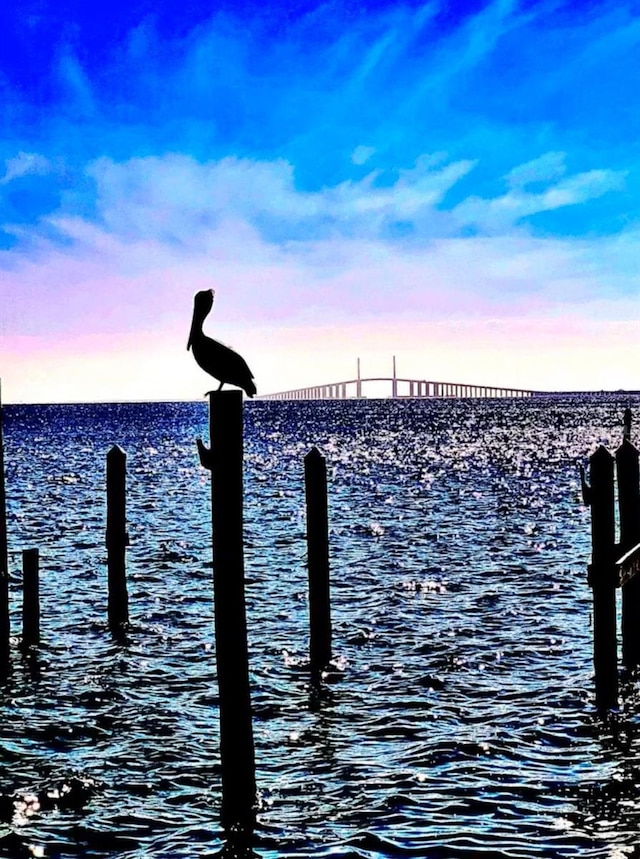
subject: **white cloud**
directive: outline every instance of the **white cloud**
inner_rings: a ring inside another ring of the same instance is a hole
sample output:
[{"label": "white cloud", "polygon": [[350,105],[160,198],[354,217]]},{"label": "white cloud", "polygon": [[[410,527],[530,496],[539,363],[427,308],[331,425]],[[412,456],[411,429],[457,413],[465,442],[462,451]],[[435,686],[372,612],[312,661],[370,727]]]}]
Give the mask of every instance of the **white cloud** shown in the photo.
[{"label": "white cloud", "polygon": [[353,317],[376,323],[401,318],[426,319],[547,316],[638,318],[640,281],[635,262],[640,241],[638,233],[601,239],[538,239],[525,234],[509,236],[441,237],[424,244],[396,245],[374,236],[346,237],[339,234],[276,245],[266,240],[255,227],[237,216],[196,226],[190,242],[167,241],[163,235],[119,234],[84,220],[59,217],[53,224],[66,241],[61,247],[43,239],[34,258],[5,250],[3,259],[12,264],[3,281],[3,325],[18,332],[71,331],[75,326],[111,332],[155,328],[161,319],[182,319],[196,290],[213,286],[219,290],[215,322],[302,325],[331,317],[340,326]]},{"label": "white cloud", "polygon": [[187,156],[174,154],[161,157],[137,158],[118,163],[106,158],[99,159],[88,170],[97,183],[99,213],[110,230],[119,235],[147,235],[188,240],[195,230],[200,232],[223,219],[238,217],[251,221],[262,214],[289,220],[297,220],[315,215],[315,197],[295,191],[293,169],[286,161],[261,162],[231,157],[202,164]]},{"label": "white cloud", "polygon": [[[376,239],[387,236],[396,224],[407,225],[418,242],[455,235],[469,225],[488,235],[509,235],[527,216],[585,203],[624,187],[626,172],[603,169],[554,178],[564,169],[562,153],[554,152],[514,168],[507,176],[509,191],[494,198],[468,197],[448,212],[440,206],[446,194],[477,165],[473,160],[448,161],[445,152],[421,156],[412,167],[401,169],[392,174],[374,170],[359,180],[350,180],[312,192],[298,189],[293,167],[286,160],[256,161],[231,157],[203,163],[183,155],[141,158],[118,163],[103,157],[88,168],[98,187],[97,210],[109,233],[129,239],[146,237],[170,244],[175,241],[198,249],[222,223],[234,222],[248,224],[274,245],[326,239],[342,235],[349,238]],[[544,180],[548,186],[535,192],[526,189],[530,183]]]},{"label": "white cloud", "polygon": [[599,197],[610,191],[619,190],[624,187],[626,172],[610,170],[593,170],[564,178],[546,189],[536,193],[526,191],[518,185],[514,186],[503,196],[491,198],[469,197],[456,206],[452,214],[461,225],[473,224],[488,232],[505,232],[527,216],[568,206],[581,204]]},{"label": "white cloud", "polygon": [[351,157],[352,164],[360,165],[365,164],[374,155],[376,151],[375,147],[360,145],[353,150]]},{"label": "white cloud", "polygon": [[566,156],[564,152],[556,151],[550,151],[534,159],[515,167],[507,174],[506,179],[511,188],[522,188],[532,183],[543,182],[552,182],[560,179],[566,171],[565,160]]},{"label": "white cloud", "polygon": [[5,161],[5,173],[0,179],[0,184],[7,184],[13,180],[29,174],[43,175],[47,173],[52,169],[50,161],[43,156],[36,153],[19,152],[16,156]]},{"label": "white cloud", "polygon": [[[497,201],[478,201],[478,218],[502,226],[492,234],[462,236],[443,231],[438,200],[472,165],[471,161],[448,164],[442,156],[427,157],[382,186],[380,174],[312,193],[297,191],[291,167],[285,162],[253,162],[231,159],[202,165],[179,155],[116,164],[103,158],[93,168],[99,191],[100,224],[60,213],[49,220],[32,253],[16,248],[0,252],[3,281],[2,335],[8,346],[23,337],[45,338],[53,352],[78,338],[85,344],[102,337],[100,368],[109,366],[109,343],[124,337],[131,355],[140,343],[140,361],[154,363],[163,342],[182,359],[193,295],[199,289],[216,287],[217,300],[208,331],[246,353],[257,366],[273,367],[273,378],[261,381],[261,390],[304,384],[312,363],[303,357],[281,377],[288,332],[295,332],[298,352],[312,355],[326,348],[329,323],[337,362],[356,348],[412,349],[428,351],[430,366],[439,367],[439,351],[454,367],[456,339],[474,373],[461,379],[544,388],[543,380],[526,375],[526,361],[516,378],[503,378],[493,370],[487,320],[497,320],[507,333],[528,326],[529,356],[540,330],[573,331],[567,342],[581,338],[580,330],[602,331],[601,352],[616,324],[624,324],[625,354],[632,352],[629,330],[638,330],[640,282],[637,266],[640,232],[631,230],[606,238],[537,238],[511,225],[525,211],[587,199],[616,183],[615,173],[593,171],[566,178],[537,196],[514,188]],[[381,237],[380,226],[385,217],[420,218],[425,211],[433,217],[433,231],[420,241],[394,242]],[[317,218],[334,226],[274,242],[262,229],[264,219],[292,225]],[[136,396],[148,395],[162,383],[150,379]],[[609,368],[612,388],[628,383],[615,382],[617,368]],[[471,358],[474,343],[485,357]],[[122,359],[112,365],[119,379]],[[52,230],[65,241],[53,242]],[[443,325],[449,333],[438,339]]]},{"label": "white cloud", "polygon": [[326,189],[318,198],[318,210],[332,216],[337,222],[344,221],[359,225],[361,234],[370,234],[380,228],[382,219],[412,219],[422,211],[435,208],[441,201],[447,191],[451,188],[475,166],[474,161],[459,161],[448,164],[437,169],[437,159],[426,156],[417,161],[413,168],[398,171],[398,177],[393,184],[382,185],[379,180],[383,177],[379,172],[372,173],[359,182],[348,181],[332,189]]},{"label": "white cloud", "polygon": [[[419,158],[413,167],[399,170],[393,178],[374,170],[358,181],[348,181],[312,192],[297,189],[293,167],[283,159],[269,162],[235,158],[200,163],[184,155],[142,158],[119,163],[102,157],[88,169],[97,184],[99,214],[110,231],[117,235],[154,237],[192,244],[198,237],[222,222],[240,220],[257,226],[276,241],[294,240],[303,235],[330,235],[345,228],[350,236],[377,236],[386,223],[398,220],[411,220],[427,212],[436,213],[436,208],[448,191],[476,165],[474,161],[464,160],[447,163],[446,155],[440,153]],[[444,223],[448,216],[437,213]]]}]

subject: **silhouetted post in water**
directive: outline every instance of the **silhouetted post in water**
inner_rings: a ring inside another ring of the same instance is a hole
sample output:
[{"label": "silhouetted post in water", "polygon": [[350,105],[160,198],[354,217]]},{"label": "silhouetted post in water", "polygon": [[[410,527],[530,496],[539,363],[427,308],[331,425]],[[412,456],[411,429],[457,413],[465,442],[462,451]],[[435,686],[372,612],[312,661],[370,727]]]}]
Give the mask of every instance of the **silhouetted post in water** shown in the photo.
[{"label": "silhouetted post in water", "polygon": [[317,677],[330,661],[332,656],[331,634],[329,561],[327,486],[326,462],[317,448],[313,447],[304,459],[307,523],[310,632],[310,662],[312,674]]},{"label": "silhouetted post in water", "polygon": [[108,556],[108,617],[110,629],[122,631],[128,623],[128,598],[126,578],[125,554],[128,541],[126,526],[126,453],[115,444],[107,453],[107,518],[106,541]]},{"label": "silhouetted post in water", "polygon": [[255,819],[256,793],[254,748],[250,694],[244,580],[243,535],[243,420],[242,391],[209,392],[211,455],[205,456],[199,444],[201,459],[212,470],[212,518],[216,655],[220,706],[220,745],[222,788],[222,826],[228,828],[251,829]]},{"label": "silhouetted post in water", "polygon": [[[640,523],[639,452],[626,436],[615,454],[618,488],[618,497],[620,532],[619,554],[624,555],[640,542]],[[630,669],[636,668],[640,662],[640,578],[636,576],[622,586],[622,653],[624,665]]]},{"label": "silhouetted post in water", "polygon": [[626,438],[626,440],[630,441],[631,437],[632,412],[630,408],[626,408],[624,413],[623,420],[624,429],[623,432],[623,442]]},{"label": "silhouetted post in water", "polygon": [[27,647],[40,644],[40,615],[39,592],[39,550],[35,548],[23,550],[22,556],[23,572],[22,646]]},{"label": "silhouetted post in water", "polygon": [[0,674],[5,673],[8,669],[10,661],[10,625],[8,580],[9,576],[8,563],[7,530],[4,461],[3,432],[3,410],[1,394],[1,379],[0,382]]},{"label": "silhouetted post in water", "polygon": [[590,483],[585,500],[591,505],[592,562],[589,568],[589,582],[593,591],[594,659],[596,690],[596,704],[599,709],[607,709],[616,706],[618,692],[615,590],[618,577],[615,561],[614,486],[613,477],[613,457],[604,446],[600,446],[590,458]]}]

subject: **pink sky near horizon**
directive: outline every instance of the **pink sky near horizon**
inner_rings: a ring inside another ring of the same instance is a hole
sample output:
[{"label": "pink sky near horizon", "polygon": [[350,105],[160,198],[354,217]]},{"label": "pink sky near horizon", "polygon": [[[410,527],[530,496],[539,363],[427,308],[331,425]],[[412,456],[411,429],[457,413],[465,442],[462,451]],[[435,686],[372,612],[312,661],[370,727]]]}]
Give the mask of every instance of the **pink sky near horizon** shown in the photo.
[{"label": "pink sky near horizon", "polygon": [[[564,322],[549,320],[541,322],[488,320],[480,325],[457,321],[408,325],[392,323],[374,331],[364,326],[345,327],[338,332],[326,327],[286,328],[279,331],[279,342],[273,342],[273,329],[256,328],[247,339],[245,327],[226,327],[227,342],[241,350],[255,371],[259,395],[292,388],[355,378],[357,357],[361,358],[362,376],[391,376],[393,354],[396,358],[399,377],[544,390],[610,390],[610,361],[616,361],[618,389],[634,389],[637,362],[637,332],[633,323],[583,323],[568,330]],[[149,400],[197,400],[214,385],[209,377],[196,366],[187,350],[183,328],[174,326],[156,334],[86,335],[70,339],[62,349],[56,339],[22,337],[0,347],[0,366],[17,368],[3,379],[3,399],[7,403]],[[584,386],[585,364],[589,369],[590,385]],[[299,356],[292,367],[291,355]]]},{"label": "pink sky near horizon", "polygon": [[[59,215],[42,220],[43,232],[30,235],[27,250],[3,250],[0,361],[6,402],[193,399],[212,385],[185,350],[194,292],[214,287],[215,306],[205,325],[206,333],[240,350],[252,368],[261,393],[350,379],[357,356],[387,375],[394,353],[404,375],[422,379],[545,390],[595,390],[639,387],[636,369],[640,364],[640,328],[635,283],[637,231],[602,237],[536,237],[518,226],[474,236],[442,235],[422,242],[392,241],[379,235],[374,211],[382,207],[433,206],[431,184],[416,167],[414,187],[401,178],[398,200],[389,188],[367,198],[366,184],[309,195],[296,192],[282,163],[238,166],[237,161],[203,168],[188,159],[173,157],[113,166],[104,160],[94,169],[102,175],[101,222]],[[264,186],[252,189],[252,207],[280,220],[288,212],[335,211],[341,228],[284,241],[269,240],[250,221],[246,199],[233,210],[234,188],[243,193],[253,179]],[[196,192],[198,180],[218,182],[225,186],[220,217],[205,217],[210,202]]]}]

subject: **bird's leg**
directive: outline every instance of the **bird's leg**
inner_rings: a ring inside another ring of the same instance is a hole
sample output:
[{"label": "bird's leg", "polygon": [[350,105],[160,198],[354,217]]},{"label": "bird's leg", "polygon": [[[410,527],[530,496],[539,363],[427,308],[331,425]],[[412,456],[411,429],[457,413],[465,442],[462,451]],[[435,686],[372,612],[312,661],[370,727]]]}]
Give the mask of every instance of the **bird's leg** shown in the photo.
[{"label": "bird's leg", "polygon": [[224,382],[220,382],[219,388],[216,390],[219,391],[222,389]]}]

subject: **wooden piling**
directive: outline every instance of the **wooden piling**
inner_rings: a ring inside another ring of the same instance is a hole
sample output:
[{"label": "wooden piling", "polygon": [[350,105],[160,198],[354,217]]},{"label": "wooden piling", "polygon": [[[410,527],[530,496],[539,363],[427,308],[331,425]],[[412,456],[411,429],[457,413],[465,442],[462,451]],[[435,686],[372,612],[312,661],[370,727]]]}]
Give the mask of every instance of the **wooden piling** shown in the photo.
[{"label": "wooden piling", "polygon": [[36,548],[23,550],[22,556],[23,574],[22,647],[38,646],[40,641],[40,613],[39,590],[39,550]]},{"label": "wooden piling", "polygon": [[312,675],[317,678],[330,661],[332,657],[330,601],[329,555],[327,488],[326,460],[314,446],[304,459],[307,520],[308,571],[309,583],[310,649],[310,663]]},{"label": "wooden piling", "polygon": [[10,624],[9,601],[9,579],[7,529],[4,456],[3,425],[3,410],[0,379],[0,675],[7,672],[10,662]]},{"label": "wooden piling", "polygon": [[108,557],[108,619],[110,628],[115,631],[121,631],[128,625],[128,599],[125,556],[128,539],[126,524],[126,453],[115,444],[109,451],[106,458],[107,490],[107,518],[106,541]]},{"label": "wooden piling", "polygon": [[[615,455],[618,490],[618,501],[620,532],[619,554],[622,556],[640,542],[640,494],[639,451],[625,436],[622,444],[617,450]],[[636,576],[622,586],[622,655],[624,666],[631,670],[640,665],[640,578]]]},{"label": "wooden piling", "polygon": [[212,488],[212,515],[214,586],[215,632],[220,714],[220,747],[222,786],[221,822],[225,829],[251,829],[255,820],[256,797],[255,762],[250,693],[244,579],[243,534],[243,419],[242,392],[233,390],[210,392],[210,421]]},{"label": "wooden piling", "polygon": [[589,568],[589,582],[593,591],[594,659],[596,694],[596,706],[602,711],[616,706],[618,694],[616,617],[615,591],[617,582],[617,570],[615,566],[615,539],[613,457],[604,446],[600,446],[590,458],[590,482],[589,499],[591,507],[592,562]]}]

